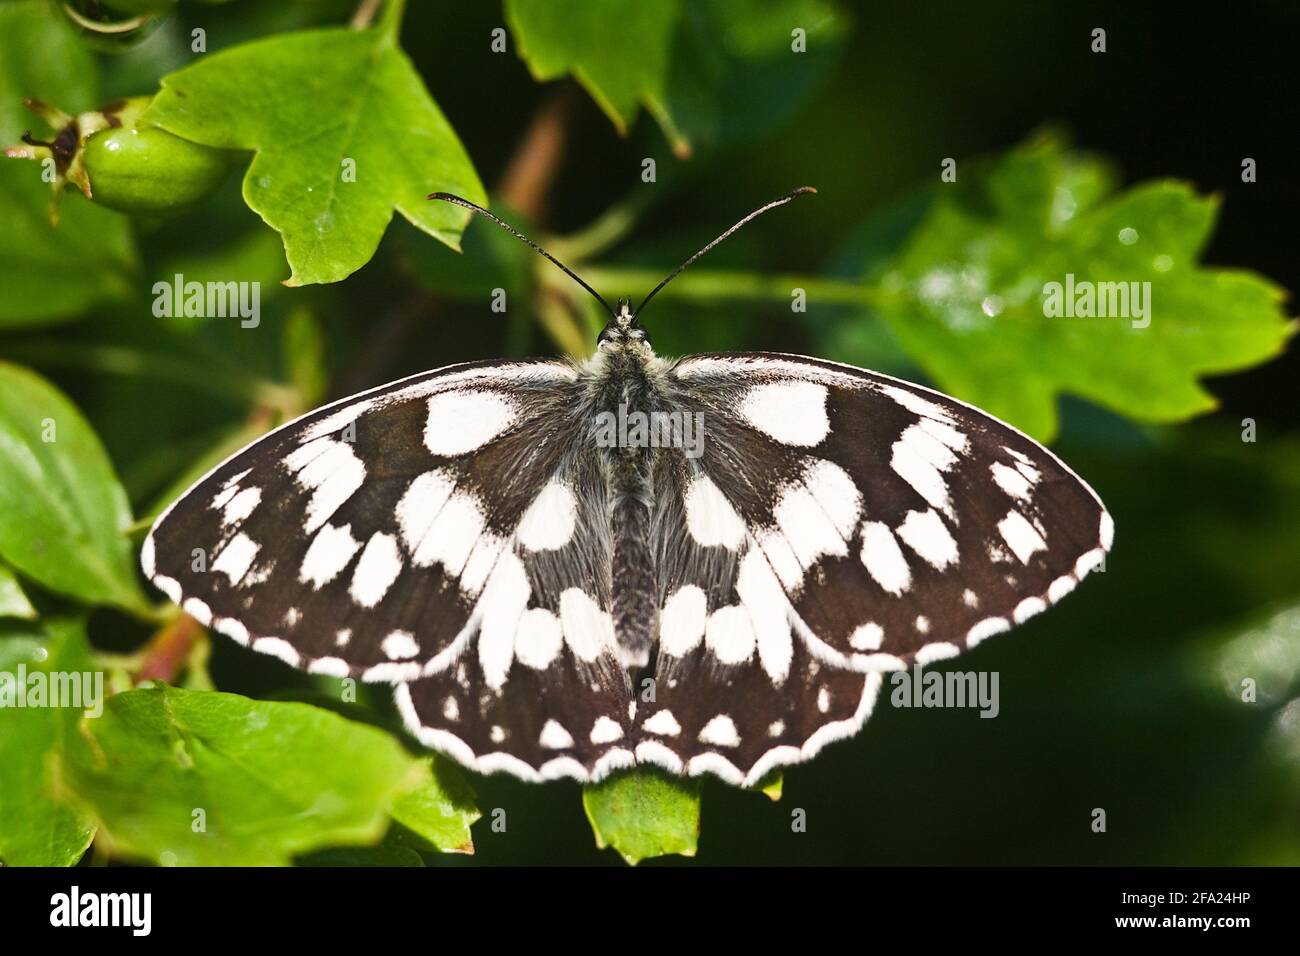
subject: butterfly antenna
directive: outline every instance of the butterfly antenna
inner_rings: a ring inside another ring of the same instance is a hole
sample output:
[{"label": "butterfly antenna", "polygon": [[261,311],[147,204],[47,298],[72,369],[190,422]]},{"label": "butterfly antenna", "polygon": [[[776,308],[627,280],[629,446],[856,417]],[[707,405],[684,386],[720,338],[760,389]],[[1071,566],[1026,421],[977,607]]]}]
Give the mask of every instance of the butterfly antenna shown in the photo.
[{"label": "butterfly antenna", "polygon": [[559,268],[595,298],[613,318],[616,314],[603,297],[579,276],[543,248],[509,224],[484,208],[458,196],[442,192],[434,192],[425,198],[444,201],[466,208],[491,221],[539,253]]},{"label": "butterfly antenna", "polygon": [[633,314],[634,318],[638,316],[649,301],[678,275],[697,260],[752,220],[773,209],[786,204],[801,195],[816,192],[816,188],[805,186],[797,189],[754,210],[706,245],[680,265],[658,284],[642,301]]}]

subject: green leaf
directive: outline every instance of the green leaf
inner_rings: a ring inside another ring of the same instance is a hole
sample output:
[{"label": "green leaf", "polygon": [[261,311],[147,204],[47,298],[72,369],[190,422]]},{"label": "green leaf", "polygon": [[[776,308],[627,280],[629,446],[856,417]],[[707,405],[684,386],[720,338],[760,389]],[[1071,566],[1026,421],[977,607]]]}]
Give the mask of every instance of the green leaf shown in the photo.
[{"label": "green leaf", "polygon": [[339,845],[376,843],[383,836],[394,801],[418,784],[428,771],[387,733],[305,704],[257,701],[231,694],[188,691],[161,685],[126,692],[111,698],[101,719],[84,721],[81,729],[90,745],[64,763],[64,783],[97,816],[109,846],[126,856],[172,865],[284,865],[296,854]]},{"label": "green leaf", "polygon": [[[49,706],[19,707],[7,702],[0,709],[0,831],[0,861],[11,866],[72,866],[82,857],[94,837],[95,829],[91,817],[57,798],[51,774],[51,762],[62,749],[82,710]],[[22,666],[29,680],[35,675],[91,673],[93,668],[80,624],[68,621],[54,621],[41,628],[29,624],[19,631],[6,630],[0,636],[0,700],[5,700],[5,684],[17,680]],[[91,690],[84,682],[78,689]]]},{"label": "green leaf", "polygon": [[74,405],[43,378],[19,366],[0,362],[0,556],[16,569],[50,589],[92,603],[107,603],[139,611],[149,606],[137,582],[131,545],[124,532],[132,524],[128,500],[96,435]]},{"label": "green leaf", "polygon": [[[1039,138],[982,168],[960,167],[957,183],[943,185],[923,221],[879,279],[880,312],[905,350],[944,389],[1046,440],[1057,431],[1056,397],[1065,393],[1084,397],[1129,417],[1156,422],[1179,421],[1214,407],[1214,400],[1197,382],[1199,376],[1244,368],[1276,356],[1293,330],[1280,310],[1285,290],[1245,270],[1209,269],[1196,262],[1217,216],[1217,202],[1176,181],[1158,181],[1115,193],[1113,178],[1099,161],[1064,150],[1051,138]],[[1150,283],[1147,319],[1130,305],[1131,317],[1049,317],[1047,283],[1066,283],[1068,274],[1077,283]]]},{"label": "green leaf", "polygon": [[445,758],[435,756],[425,764],[427,769],[418,785],[398,797],[392,809],[393,819],[415,833],[439,851],[473,854],[474,850],[470,826],[482,816],[475,803],[475,794],[461,771]]},{"label": "green leaf", "polygon": [[[701,148],[743,141],[764,133],[787,121],[829,75],[839,59],[850,21],[839,3],[829,0],[695,0],[685,7],[673,41],[671,67],[662,101],[649,104],[679,156]],[[793,51],[793,30],[804,30],[805,53]]]},{"label": "green leaf", "polygon": [[[415,226],[454,248],[470,213],[464,209],[424,198],[432,191],[448,191],[482,204],[486,196],[465,150],[386,24],[362,31],[337,28],[296,32],[247,43],[209,56],[167,77],[145,118],[184,138],[215,147],[256,151],[243,182],[244,201],[282,236],[291,272],[290,285],[340,281],[371,259],[395,209]],[[344,179],[354,163],[355,182]]]},{"label": "green leaf", "polygon": [[[835,63],[848,21],[834,0],[693,0],[688,5],[675,0],[506,0],[506,15],[522,56],[536,79],[546,81],[571,74],[583,85],[621,133],[626,133],[642,106],[654,116],[679,155],[688,155],[693,148],[733,141],[762,133],[790,115]],[[794,29],[805,30],[806,52],[796,53],[792,47]]]},{"label": "green leaf", "polygon": [[583,804],[599,848],[612,847],[632,866],[647,858],[671,854],[693,857],[696,852],[699,832],[700,790],[698,782],[671,777],[659,770],[638,770],[613,776],[598,784],[583,788]]},{"label": "green leaf", "polygon": [[11,569],[0,563],[0,618],[8,617],[31,620],[37,618],[37,612],[30,603],[17,578]]},{"label": "green leaf", "polygon": [[[132,292],[136,258],[128,220],[74,195],[65,196],[58,228],[49,221],[50,184],[43,181],[40,163],[0,156],[0,328],[25,327],[73,318],[97,304],[124,298]],[[48,132],[22,104],[24,97],[38,97],[69,112],[97,106],[98,86],[94,60],[50,3],[36,0],[0,4],[0,147],[16,144],[24,130],[32,129],[39,137]]]},{"label": "green leaf", "polygon": [[679,0],[606,0],[597,3],[586,0],[506,0],[505,14],[522,56],[536,79],[544,82],[572,73],[584,86],[621,133],[626,133],[641,106],[661,101],[667,88],[671,40],[681,12]]}]

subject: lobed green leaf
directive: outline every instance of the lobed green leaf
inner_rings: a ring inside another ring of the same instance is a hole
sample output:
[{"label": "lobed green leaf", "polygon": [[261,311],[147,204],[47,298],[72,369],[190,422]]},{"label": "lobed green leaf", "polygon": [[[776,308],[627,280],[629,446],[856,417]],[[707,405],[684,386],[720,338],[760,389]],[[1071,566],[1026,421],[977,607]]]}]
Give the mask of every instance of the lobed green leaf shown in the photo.
[{"label": "lobed green leaf", "polygon": [[612,847],[631,865],[652,857],[675,854],[691,857],[696,853],[700,822],[700,787],[698,781],[674,778],[658,770],[639,770],[618,774],[583,790],[583,805],[599,848]]},{"label": "lobed green leaf", "polygon": [[415,226],[455,249],[469,214],[465,209],[425,199],[430,192],[447,191],[483,204],[485,194],[464,148],[386,24],[363,30],[334,28],[293,32],[250,42],[207,56],[193,65],[167,76],[145,119],[177,135],[209,146],[255,152],[243,182],[243,198],[282,238],[291,272],[290,285],[341,281],[373,257],[395,209]]},{"label": "lobed green leaf", "polygon": [[[1111,175],[1098,161],[1064,150],[1051,138],[1039,138],[981,168],[959,171],[957,182],[943,186],[919,226],[881,274],[879,309],[899,343],[942,389],[971,402],[1045,440],[1057,429],[1056,399],[1064,393],[1083,397],[1132,418],[1155,422],[1179,421],[1213,408],[1214,400],[1197,381],[1200,376],[1244,368],[1278,355],[1293,330],[1281,309],[1284,289],[1250,272],[1208,268],[1197,261],[1217,217],[1217,202],[1173,180],[1147,183],[1116,193]],[[1130,300],[1128,316],[1069,317],[1046,314],[1053,281],[1064,286],[1071,283],[1149,283],[1145,318]]]}]

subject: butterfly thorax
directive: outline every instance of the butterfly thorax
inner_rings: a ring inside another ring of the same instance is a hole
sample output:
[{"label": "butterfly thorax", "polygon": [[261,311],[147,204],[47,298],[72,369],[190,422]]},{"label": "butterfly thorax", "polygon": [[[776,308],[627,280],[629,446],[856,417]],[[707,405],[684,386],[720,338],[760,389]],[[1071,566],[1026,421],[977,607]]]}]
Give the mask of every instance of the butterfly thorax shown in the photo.
[{"label": "butterfly thorax", "polygon": [[657,628],[658,590],[651,536],[656,456],[659,449],[638,437],[637,425],[668,409],[672,403],[663,384],[667,363],[656,357],[643,332],[624,309],[602,333],[596,353],[582,368],[589,385],[589,413],[592,417],[591,440],[597,445],[606,476],[607,506],[612,536],[611,575],[611,612],[622,661],[630,670],[646,666]]}]

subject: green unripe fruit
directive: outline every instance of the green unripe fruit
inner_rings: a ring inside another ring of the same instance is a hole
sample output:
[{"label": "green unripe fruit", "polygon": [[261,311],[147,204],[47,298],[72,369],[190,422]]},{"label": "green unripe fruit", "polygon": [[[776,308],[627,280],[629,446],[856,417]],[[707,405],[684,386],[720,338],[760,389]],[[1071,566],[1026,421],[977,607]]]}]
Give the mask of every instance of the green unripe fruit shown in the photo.
[{"label": "green unripe fruit", "polygon": [[224,177],[228,167],[226,153],[185,140],[157,127],[139,124],[137,120],[149,102],[149,97],[127,100],[120,108],[106,108],[103,113],[111,125],[89,136],[82,146],[82,160],[95,202],[124,213],[146,215],[162,215],[174,213],[202,199],[216,188]]}]

